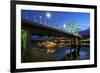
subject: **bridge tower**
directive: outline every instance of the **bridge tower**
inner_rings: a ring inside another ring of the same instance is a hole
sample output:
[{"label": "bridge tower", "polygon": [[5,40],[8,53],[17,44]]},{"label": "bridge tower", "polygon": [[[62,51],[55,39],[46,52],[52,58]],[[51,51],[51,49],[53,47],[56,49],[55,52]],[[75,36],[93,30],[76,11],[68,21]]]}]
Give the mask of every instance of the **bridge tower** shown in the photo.
[{"label": "bridge tower", "polygon": [[[79,29],[77,24],[75,22],[74,27],[74,33],[75,35],[79,35]],[[75,41],[76,43],[76,45],[79,45],[79,40],[77,36]]]},{"label": "bridge tower", "polygon": [[[79,34],[79,29],[78,24],[74,23],[75,24],[70,24],[69,31],[71,33],[75,35],[77,36],[75,37],[73,39],[73,36],[70,40],[71,47],[70,45],[71,48],[70,51],[72,53],[72,48],[74,48],[75,54],[74,52],[75,56],[79,56],[80,46],[80,39],[81,38],[77,37]],[[71,55],[72,55],[73,54],[71,54]]]},{"label": "bridge tower", "polygon": [[72,33],[72,22],[69,26],[69,32]]},{"label": "bridge tower", "polygon": [[[69,32],[75,34],[76,36],[79,35],[79,29],[78,24],[74,23],[73,25],[72,22],[69,26]],[[74,44],[74,40],[75,40],[75,44],[78,45],[79,45],[79,40],[78,39],[80,38],[76,37],[75,39],[72,38],[71,40],[71,44]]]},{"label": "bridge tower", "polygon": [[77,24],[75,22],[74,27],[74,33],[77,35],[79,35],[79,28]]}]

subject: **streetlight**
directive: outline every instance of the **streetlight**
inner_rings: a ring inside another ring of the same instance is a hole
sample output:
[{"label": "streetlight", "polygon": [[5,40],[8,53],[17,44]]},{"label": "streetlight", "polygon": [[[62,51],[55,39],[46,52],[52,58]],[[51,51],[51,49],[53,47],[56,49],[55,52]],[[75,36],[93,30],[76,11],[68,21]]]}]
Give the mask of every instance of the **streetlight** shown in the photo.
[{"label": "streetlight", "polygon": [[28,18],[28,14],[26,10],[25,15],[26,20]]},{"label": "streetlight", "polygon": [[[46,12],[46,16],[49,20],[51,17],[51,13],[50,12]],[[47,23],[48,25],[48,22]]]},{"label": "streetlight", "polygon": [[64,31],[66,30],[66,24],[63,25]]},{"label": "streetlight", "polygon": [[47,25],[46,20],[44,20],[44,24]]},{"label": "streetlight", "polygon": [[64,24],[63,27],[66,28],[66,24]]},{"label": "streetlight", "polygon": [[36,23],[36,17],[35,15],[34,20]]},{"label": "streetlight", "polygon": [[40,20],[40,25],[41,23],[42,16],[39,16]]},{"label": "streetlight", "polygon": [[46,15],[47,18],[50,18],[51,17],[51,13],[49,12],[47,12]]}]

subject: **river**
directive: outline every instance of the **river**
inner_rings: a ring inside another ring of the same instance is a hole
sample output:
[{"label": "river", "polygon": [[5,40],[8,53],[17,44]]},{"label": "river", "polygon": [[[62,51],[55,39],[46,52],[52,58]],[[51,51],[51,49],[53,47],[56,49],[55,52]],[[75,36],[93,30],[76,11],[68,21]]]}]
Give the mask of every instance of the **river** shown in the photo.
[{"label": "river", "polygon": [[[76,53],[75,49],[76,49],[76,47],[75,48],[71,48],[71,47],[56,48],[55,52],[53,54],[54,56],[57,60],[61,60],[64,59],[67,56],[68,57],[69,55],[75,58],[79,57],[78,59],[80,60],[85,60],[90,58],[90,48],[89,47],[84,47],[84,46],[82,46],[78,48],[79,49],[79,52]],[[78,54],[77,56],[76,54]],[[76,56],[75,55],[76,55]]]}]

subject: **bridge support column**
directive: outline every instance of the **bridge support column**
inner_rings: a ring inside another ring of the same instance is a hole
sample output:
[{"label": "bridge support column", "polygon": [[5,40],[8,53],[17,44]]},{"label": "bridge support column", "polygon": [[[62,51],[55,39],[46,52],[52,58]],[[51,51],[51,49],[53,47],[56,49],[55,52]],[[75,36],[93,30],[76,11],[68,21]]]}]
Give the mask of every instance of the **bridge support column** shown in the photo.
[{"label": "bridge support column", "polygon": [[31,43],[31,32],[28,30],[24,30],[26,29],[22,30],[21,31],[21,62],[27,62],[31,61],[32,56],[31,58],[32,55],[31,54],[31,48],[32,50]]},{"label": "bridge support column", "polygon": [[80,38],[78,37],[76,37],[76,52],[77,56],[79,56],[80,48],[81,48],[80,43]]}]

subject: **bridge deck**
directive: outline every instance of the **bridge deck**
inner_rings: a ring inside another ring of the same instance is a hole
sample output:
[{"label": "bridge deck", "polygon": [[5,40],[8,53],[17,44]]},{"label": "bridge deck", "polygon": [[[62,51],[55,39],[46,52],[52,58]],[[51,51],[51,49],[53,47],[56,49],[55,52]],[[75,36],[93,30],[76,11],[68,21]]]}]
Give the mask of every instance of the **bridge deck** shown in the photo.
[{"label": "bridge deck", "polygon": [[44,35],[49,36],[62,37],[72,38],[76,37],[80,37],[75,35],[74,34],[62,31],[52,27],[45,26],[45,25],[33,22],[23,19],[22,18],[21,24],[22,28],[21,26],[22,29],[26,29],[30,31],[32,31],[30,32],[34,35],[46,36]]}]

